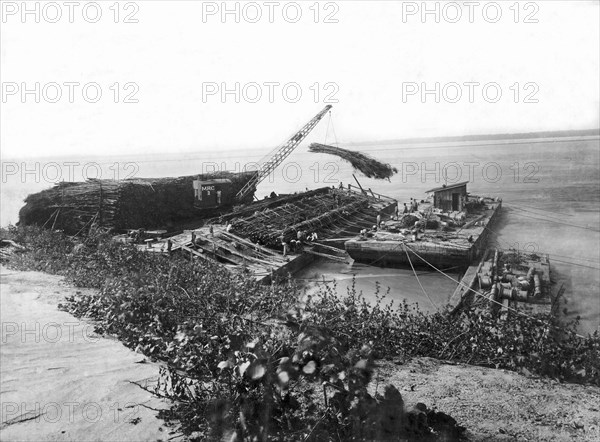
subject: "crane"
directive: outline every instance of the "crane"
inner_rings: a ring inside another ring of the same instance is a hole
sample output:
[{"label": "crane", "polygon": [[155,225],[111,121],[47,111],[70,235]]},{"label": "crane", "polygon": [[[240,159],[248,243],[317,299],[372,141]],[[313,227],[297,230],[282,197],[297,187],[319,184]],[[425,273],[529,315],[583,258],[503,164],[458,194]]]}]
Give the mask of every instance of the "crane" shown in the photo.
[{"label": "crane", "polygon": [[236,200],[241,201],[251,192],[255,190],[259,183],[280,165],[287,157],[306,137],[324,116],[333,106],[327,105],[301,129],[291,137],[272,154],[267,155],[260,163],[261,165],[258,171],[253,176],[236,195]]}]

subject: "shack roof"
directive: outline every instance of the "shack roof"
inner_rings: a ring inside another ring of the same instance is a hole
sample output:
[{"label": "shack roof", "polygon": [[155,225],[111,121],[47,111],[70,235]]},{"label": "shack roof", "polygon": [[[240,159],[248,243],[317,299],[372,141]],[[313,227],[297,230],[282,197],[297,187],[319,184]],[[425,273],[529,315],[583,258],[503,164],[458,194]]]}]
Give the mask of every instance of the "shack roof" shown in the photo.
[{"label": "shack roof", "polygon": [[465,182],[456,183],[456,184],[447,185],[440,187],[434,188],[427,191],[424,193],[429,193],[443,191],[452,189],[464,186],[469,183],[469,181],[465,181]]}]

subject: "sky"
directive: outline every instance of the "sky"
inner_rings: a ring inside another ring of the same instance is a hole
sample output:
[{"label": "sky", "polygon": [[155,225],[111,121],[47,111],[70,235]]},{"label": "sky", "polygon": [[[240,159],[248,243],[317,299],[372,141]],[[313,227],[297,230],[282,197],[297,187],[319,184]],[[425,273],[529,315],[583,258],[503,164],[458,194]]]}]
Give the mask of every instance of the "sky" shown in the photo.
[{"label": "sky", "polygon": [[[598,1],[464,2],[339,1],[335,2],[217,2],[148,0],[133,2],[75,2],[73,7],[61,2],[25,2],[30,11],[23,14],[22,2],[1,2],[0,79],[2,95],[0,105],[0,144],[3,157],[38,157],[80,155],[126,155],[187,152],[216,152],[227,149],[262,149],[279,145],[327,104],[332,104],[336,140],[342,143],[420,137],[598,128],[599,124],[599,98],[600,14]],[[318,134],[322,140],[327,123],[321,123]]]}]

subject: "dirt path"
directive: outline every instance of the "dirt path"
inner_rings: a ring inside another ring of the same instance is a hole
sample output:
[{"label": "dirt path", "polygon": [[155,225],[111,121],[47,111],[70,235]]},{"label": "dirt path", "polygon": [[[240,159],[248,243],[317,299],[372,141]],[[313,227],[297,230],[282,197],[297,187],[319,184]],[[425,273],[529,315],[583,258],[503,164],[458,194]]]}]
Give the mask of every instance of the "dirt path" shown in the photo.
[{"label": "dirt path", "polygon": [[452,416],[461,425],[465,427],[470,441],[600,441],[600,388],[569,384],[561,384],[552,380],[527,377],[510,371],[463,365],[450,365],[431,358],[416,358],[405,364],[382,363],[378,371],[381,392],[383,384],[392,383],[399,389],[408,406],[420,402]]},{"label": "dirt path", "polygon": [[156,409],[166,408],[167,404],[130,382],[150,385],[157,378],[158,366],[146,361],[144,357],[128,349],[116,340],[97,337],[92,326],[56,308],[64,297],[77,291],[61,282],[61,278],[37,272],[15,272],[1,267],[0,272],[0,316],[2,324],[2,337],[0,354],[1,408],[0,439],[8,441],[30,440],[34,441],[63,440],[82,441],[165,440],[172,437],[162,421],[156,418]]}]

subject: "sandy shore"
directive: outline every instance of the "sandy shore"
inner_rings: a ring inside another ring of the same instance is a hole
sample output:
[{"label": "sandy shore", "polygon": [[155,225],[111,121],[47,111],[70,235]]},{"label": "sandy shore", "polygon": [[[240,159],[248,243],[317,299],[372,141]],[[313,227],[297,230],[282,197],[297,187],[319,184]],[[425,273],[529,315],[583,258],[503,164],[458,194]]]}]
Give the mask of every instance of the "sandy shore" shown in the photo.
[{"label": "sandy shore", "polygon": [[0,353],[1,407],[0,439],[4,441],[68,441],[126,441],[165,440],[172,436],[163,421],[156,418],[157,409],[166,408],[167,404],[134,384],[151,385],[158,375],[158,366],[147,361],[145,357],[128,349],[116,340],[95,335],[92,326],[56,308],[65,297],[78,291],[63,283],[60,277],[34,272],[15,272],[2,267],[0,271],[0,316],[2,324],[2,341]]}]

